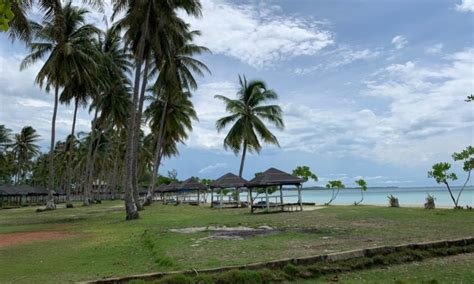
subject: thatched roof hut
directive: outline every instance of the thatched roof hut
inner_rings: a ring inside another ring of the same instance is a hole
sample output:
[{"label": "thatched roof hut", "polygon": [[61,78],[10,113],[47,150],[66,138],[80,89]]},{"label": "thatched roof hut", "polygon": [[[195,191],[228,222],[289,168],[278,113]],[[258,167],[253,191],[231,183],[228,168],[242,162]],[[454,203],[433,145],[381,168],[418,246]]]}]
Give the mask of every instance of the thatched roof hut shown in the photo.
[{"label": "thatched roof hut", "polygon": [[156,188],[154,193],[160,193],[164,192],[166,188],[169,185],[167,184],[163,183],[161,184]]},{"label": "thatched roof hut", "polygon": [[33,195],[48,195],[48,190],[43,188],[28,186],[30,185],[2,185],[4,186],[0,186],[0,195],[3,196],[14,196]]},{"label": "thatched roof hut", "polygon": [[210,188],[212,189],[219,188],[238,188],[245,187],[245,186],[248,181],[236,175],[231,173],[227,173],[215,181],[210,184]]},{"label": "thatched roof hut", "polygon": [[169,184],[164,188],[163,192],[164,191],[165,192],[175,192],[179,191],[180,187],[180,183],[176,182],[173,182]]},{"label": "thatched roof hut", "polygon": [[183,182],[179,187],[180,190],[183,191],[207,191],[207,187],[201,183],[196,179],[191,177]]},{"label": "thatched roof hut", "polygon": [[270,168],[261,174],[257,176],[248,182],[246,186],[250,188],[259,187],[277,186],[286,185],[293,185],[297,186],[301,185],[304,181],[303,179],[274,168]]}]

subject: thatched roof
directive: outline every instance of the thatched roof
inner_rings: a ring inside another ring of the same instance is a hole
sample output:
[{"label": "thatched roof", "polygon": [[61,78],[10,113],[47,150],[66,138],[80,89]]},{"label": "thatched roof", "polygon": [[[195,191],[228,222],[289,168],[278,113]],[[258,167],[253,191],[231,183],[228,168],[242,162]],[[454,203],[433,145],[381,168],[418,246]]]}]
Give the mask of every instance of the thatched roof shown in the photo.
[{"label": "thatched roof", "polygon": [[194,178],[189,178],[180,185],[179,189],[184,191],[188,191],[197,190],[203,191],[207,190],[207,187]]},{"label": "thatched roof", "polygon": [[244,187],[248,181],[236,175],[231,173],[227,173],[215,181],[210,184],[211,189],[212,188],[237,188]]},{"label": "thatched roof", "polygon": [[270,168],[264,172],[260,175],[254,178],[247,183],[247,187],[264,187],[269,186],[290,185],[299,185],[305,181],[300,178],[274,168]]},{"label": "thatched roof", "polygon": [[138,190],[139,195],[144,195],[148,194],[148,188],[146,187],[140,187]]},{"label": "thatched roof", "polygon": [[167,192],[174,192],[179,191],[180,185],[178,182],[173,182],[169,184],[164,188],[164,190],[162,191]]},{"label": "thatched roof", "polygon": [[2,185],[4,186],[0,186],[0,195],[3,196],[9,196],[30,195],[46,195],[48,194],[48,190],[43,188],[36,187],[32,187],[27,185],[16,185],[18,186],[10,185]]},{"label": "thatched roof", "polygon": [[160,192],[166,191],[165,190],[168,185],[169,184],[165,184],[164,183],[160,184],[155,190],[155,193]]}]

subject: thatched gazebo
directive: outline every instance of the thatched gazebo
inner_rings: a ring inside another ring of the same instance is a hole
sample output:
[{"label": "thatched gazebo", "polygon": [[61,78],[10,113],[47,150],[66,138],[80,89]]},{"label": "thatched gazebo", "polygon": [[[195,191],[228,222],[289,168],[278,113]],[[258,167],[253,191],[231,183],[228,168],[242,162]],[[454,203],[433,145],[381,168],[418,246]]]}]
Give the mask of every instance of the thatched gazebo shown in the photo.
[{"label": "thatched gazebo", "polygon": [[[240,189],[246,186],[247,181],[244,179],[236,175],[231,173],[227,173],[216,180],[210,184],[211,194],[211,208],[214,208],[214,205],[217,205],[220,209],[227,206],[236,208],[244,205],[240,200]],[[229,195],[229,200],[223,202],[223,190],[235,190],[237,196],[237,200],[232,200]],[[214,190],[218,190],[216,191],[220,194],[218,199],[215,203],[214,198]]]},{"label": "thatched gazebo", "polygon": [[[260,209],[268,211],[271,209],[278,209],[282,211],[302,211],[303,209],[302,205],[301,190],[302,184],[305,180],[274,168],[271,168],[249,181],[245,186],[249,189],[251,212],[253,213],[255,209]],[[287,185],[295,186],[297,190],[297,196],[283,196],[283,186],[289,186]],[[279,190],[279,196],[269,196],[269,192],[270,187],[273,190]],[[297,202],[285,202],[284,199],[290,197],[297,197]],[[265,193],[265,197],[259,197],[257,196],[264,191]],[[270,198],[274,198],[275,202],[270,202]],[[255,203],[256,199],[260,199],[260,201]],[[254,199],[253,193],[257,193]]]},{"label": "thatched gazebo", "polygon": [[35,205],[44,204],[48,195],[48,191],[44,188],[34,187],[26,185],[4,185],[0,187],[0,208],[19,207],[23,205]]},{"label": "thatched gazebo", "polygon": [[154,193],[153,191],[153,195],[154,199],[156,197],[161,200],[163,200],[164,193],[166,188],[169,185],[167,184],[163,183],[156,187]]},{"label": "thatched gazebo", "polygon": [[[166,186],[163,190],[162,192],[163,196],[163,203],[165,204],[172,203],[176,203],[176,205],[179,201],[179,197],[180,185],[178,182],[172,182]],[[172,199],[175,195],[176,199]]]},{"label": "thatched gazebo", "polygon": [[180,189],[180,193],[183,195],[182,202],[195,205],[199,205],[201,203],[205,203],[206,199],[202,200],[201,192],[207,193],[208,189],[207,186],[206,186],[201,183],[196,179],[192,177],[182,182],[179,188]]}]

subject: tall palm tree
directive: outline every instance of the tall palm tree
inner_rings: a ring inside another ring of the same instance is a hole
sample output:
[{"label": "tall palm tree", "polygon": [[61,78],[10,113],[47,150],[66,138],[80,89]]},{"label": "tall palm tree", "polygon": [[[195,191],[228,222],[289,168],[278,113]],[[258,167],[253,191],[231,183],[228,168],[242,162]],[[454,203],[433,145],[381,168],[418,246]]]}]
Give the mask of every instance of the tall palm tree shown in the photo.
[{"label": "tall palm tree", "polygon": [[247,151],[259,153],[262,147],[260,143],[259,139],[266,143],[274,144],[279,146],[278,140],[267,127],[264,122],[265,121],[273,125],[279,129],[283,129],[284,125],[281,108],[277,105],[264,105],[266,102],[277,99],[278,95],[273,91],[267,88],[265,82],[256,80],[248,82],[245,77],[239,76],[240,89],[237,94],[237,99],[231,99],[221,95],[216,95],[215,98],[223,101],[226,106],[226,111],[231,114],[216,121],[216,127],[219,132],[226,128],[229,124],[233,124],[224,140],[224,148],[232,150],[237,155],[242,148],[242,155],[239,172],[239,176],[242,177],[245,159]]},{"label": "tall palm tree", "polygon": [[[126,158],[125,193],[126,220],[135,219],[139,217],[137,204],[140,202],[136,199],[137,187],[137,180],[136,175],[138,144],[137,128],[139,128],[141,123],[140,119],[142,106],[148,73],[148,65],[146,59],[150,57],[150,53],[154,52],[161,55],[164,51],[159,49],[162,45],[160,43],[168,41],[170,38],[163,38],[158,36],[156,29],[167,30],[173,30],[173,22],[169,19],[175,19],[176,9],[182,9],[188,14],[198,16],[201,12],[201,6],[199,0],[175,0],[161,1],[157,0],[143,1],[121,0],[115,2],[114,14],[126,10],[125,15],[119,24],[125,31],[125,37],[128,45],[132,47],[135,60],[135,71],[133,89],[132,104],[130,108],[127,136]],[[145,69],[143,70],[143,63],[145,63]],[[141,79],[143,76],[143,81],[141,85]],[[139,91],[141,86],[142,92]]]},{"label": "tall palm tree", "polygon": [[[180,92],[168,95],[164,89],[160,89],[161,92],[153,97],[149,97],[151,103],[145,111],[145,118],[150,122],[150,126],[154,139],[154,148],[153,163],[152,178],[149,191],[154,192],[156,188],[158,170],[163,154],[168,155],[177,154],[176,143],[183,143],[188,137],[187,131],[192,131],[192,120],[198,120],[194,107],[190,99],[192,95],[188,92]],[[164,116],[164,123],[161,122]],[[162,135],[161,139],[158,135]]]},{"label": "tall palm tree", "polygon": [[89,69],[96,64],[94,57],[94,46],[91,40],[98,30],[92,25],[85,24],[85,16],[87,10],[75,7],[69,2],[63,7],[58,0],[57,2],[51,10],[47,13],[45,18],[41,24],[33,23],[33,41],[27,45],[32,52],[24,58],[20,68],[24,69],[44,58],[45,62],[36,77],[35,82],[41,87],[45,86],[47,91],[54,87],[54,104],[53,115],[51,125],[51,140],[49,154],[49,177],[48,182],[49,200],[45,209],[55,209],[53,197],[55,168],[54,163],[55,130],[57,110],[59,97],[59,90],[74,78],[84,81],[94,81],[94,74],[80,71]]},{"label": "tall palm tree", "polygon": [[15,153],[17,165],[15,177],[15,185],[21,182],[25,182],[26,173],[29,168],[32,158],[39,154],[39,146],[36,144],[41,136],[37,133],[35,129],[30,126],[25,126],[19,133],[15,135],[12,145],[12,151]]},{"label": "tall palm tree", "polygon": [[3,125],[0,125],[0,156],[4,153],[8,145],[10,144],[11,140],[11,130],[5,127],[7,126]]}]

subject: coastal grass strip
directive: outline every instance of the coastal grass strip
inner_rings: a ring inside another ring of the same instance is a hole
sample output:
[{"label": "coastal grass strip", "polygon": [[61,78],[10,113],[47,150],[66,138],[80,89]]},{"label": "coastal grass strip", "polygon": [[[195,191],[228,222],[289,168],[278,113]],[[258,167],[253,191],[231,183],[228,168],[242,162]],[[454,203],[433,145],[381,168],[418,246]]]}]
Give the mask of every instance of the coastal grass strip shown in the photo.
[{"label": "coastal grass strip", "polygon": [[327,274],[338,272],[344,272],[384,265],[390,265],[422,260],[427,258],[438,257],[474,252],[474,237],[458,239],[406,244],[391,246],[383,246],[298,258],[290,258],[250,264],[207,269],[174,271],[170,272],[159,272],[102,279],[84,282],[89,284],[110,283],[119,283],[151,281],[158,283],[240,283],[246,279],[252,279],[252,283],[263,283],[289,281],[297,279],[314,278]]}]

